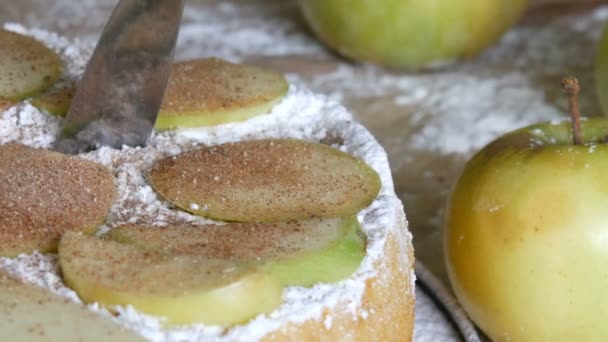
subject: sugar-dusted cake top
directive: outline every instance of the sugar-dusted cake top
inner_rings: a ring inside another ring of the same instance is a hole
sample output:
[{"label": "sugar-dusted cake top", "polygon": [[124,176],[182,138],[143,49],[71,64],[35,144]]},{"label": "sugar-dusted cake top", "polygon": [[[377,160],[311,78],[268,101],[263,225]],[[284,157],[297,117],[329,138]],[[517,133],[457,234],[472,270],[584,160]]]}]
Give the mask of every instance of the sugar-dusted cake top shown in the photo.
[{"label": "sugar-dusted cake top", "polygon": [[[381,257],[388,232],[393,229],[404,229],[396,219],[403,216],[401,203],[395,195],[386,153],[369,132],[355,121],[344,107],[324,96],[312,93],[291,77],[288,94],[269,113],[241,122],[210,127],[159,132],[154,133],[148,146],[142,148],[126,147],[120,150],[103,147],[95,151],[78,155],[82,158],[95,161],[109,168],[116,178],[118,193],[102,232],[121,224],[129,223],[160,226],[177,223],[208,223],[212,221],[178,210],[157,196],[146,178],[146,171],[159,159],[191,150],[197,147],[237,141],[265,138],[295,138],[326,143],[362,159],[377,171],[382,181],[382,187],[379,197],[358,215],[368,239],[367,254],[359,269],[352,277],[335,284],[318,284],[311,288],[289,287],[284,292],[282,306],[269,315],[261,315],[246,324],[234,327],[227,332],[221,327],[199,325],[177,329],[163,330],[159,319],[143,315],[128,307],[119,309],[116,320],[154,341],[183,339],[200,340],[223,337],[229,340],[240,339],[251,340],[263,336],[288,321],[295,322],[322,317],[323,308],[331,307],[340,302],[348,302],[354,316],[372,314],[360,311],[362,297],[365,289],[365,280],[375,275],[374,263]],[[0,144],[16,142],[34,147],[50,148],[58,132],[60,118],[42,112],[25,100],[0,113]],[[77,296],[61,282],[55,256],[35,253],[31,255],[22,255],[14,259],[0,258],[0,268],[17,277],[37,284],[78,302]],[[76,80],[81,73],[92,49],[77,45],[46,31],[26,29],[18,25],[8,25],[7,28],[35,37],[59,53],[66,65],[65,80]],[[91,310],[104,310],[92,305]],[[403,258],[407,258],[408,253],[403,253]]]}]

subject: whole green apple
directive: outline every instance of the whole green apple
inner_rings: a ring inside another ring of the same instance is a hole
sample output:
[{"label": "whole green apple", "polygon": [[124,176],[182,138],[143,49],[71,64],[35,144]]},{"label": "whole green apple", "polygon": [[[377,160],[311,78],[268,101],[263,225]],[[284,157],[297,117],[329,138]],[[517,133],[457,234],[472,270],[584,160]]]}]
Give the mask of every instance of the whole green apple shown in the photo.
[{"label": "whole green apple", "polygon": [[363,1],[338,0],[298,0],[303,14],[313,31],[329,46],[344,56],[357,60],[375,63],[391,67],[413,69],[444,63],[456,59],[473,56],[497,40],[520,16],[526,8],[527,0],[389,0]]},{"label": "whole green apple", "polygon": [[571,123],[540,124],[514,131],[489,144],[473,157],[466,166],[451,195],[445,217],[444,247],[449,278],[457,297],[474,322],[494,341],[608,341],[608,214],[608,147],[605,143],[608,132],[608,118],[581,120],[581,144],[573,145]]},{"label": "whole green apple", "polygon": [[597,94],[601,105],[603,109],[604,114],[608,115],[608,26],[605,27],[602,37],[598,43],[597,50],[596,60],[595,75],[597,90]]}]

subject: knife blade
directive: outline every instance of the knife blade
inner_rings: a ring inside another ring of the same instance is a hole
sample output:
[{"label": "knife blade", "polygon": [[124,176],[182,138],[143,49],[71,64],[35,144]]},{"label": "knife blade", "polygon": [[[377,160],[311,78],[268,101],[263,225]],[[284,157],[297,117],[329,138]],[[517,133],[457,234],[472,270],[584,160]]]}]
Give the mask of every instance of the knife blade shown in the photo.
[{"label": "knife blade", "polygon": [[148,141],[154,126],[168,80],[184,4],[184,0],[120,0],[105,27],[80,81],[66,117],[62,123],[54,149],[66,153],[79,153],[95,149],[103,145],[120,148],[124,145],[133,146],[144,146]]}]

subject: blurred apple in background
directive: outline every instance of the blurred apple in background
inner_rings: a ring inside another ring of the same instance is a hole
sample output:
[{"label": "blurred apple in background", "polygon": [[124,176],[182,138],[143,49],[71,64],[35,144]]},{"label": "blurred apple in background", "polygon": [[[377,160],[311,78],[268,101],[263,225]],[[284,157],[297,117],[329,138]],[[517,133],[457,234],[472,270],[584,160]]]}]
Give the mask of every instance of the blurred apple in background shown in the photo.
[{"label": "blurred apple in background", "polygon": [[494,341],[608,341],[608,217],[608,118],[581,120],[581,144],[573,144],[573,130],[567,122],[559,124],[541,124],[521,129],[501,137],[484,148],[468,162],[451,195],[445,217],[444,247],[449,278],[457,297],[473,321]]},{"label": "blurred apple in background", "polygon": [[299,0],[299,4],[304,16],[312,29],[327,45],[346,57],[356,60],[370,62],[396,68],[417,69],[444,63],[452,60],[473,56],[498,40],[504,32],[516,22],[527,6],[527,0],[387,0],[365,1],[337,0]]},{"label": "blurred apple in background", "polygon": [[608,115],[608,26],[605,27],[602,37],[598,43],[596,59],[595,77],[596,81],[597,91],[597,95],[605,115]]}]

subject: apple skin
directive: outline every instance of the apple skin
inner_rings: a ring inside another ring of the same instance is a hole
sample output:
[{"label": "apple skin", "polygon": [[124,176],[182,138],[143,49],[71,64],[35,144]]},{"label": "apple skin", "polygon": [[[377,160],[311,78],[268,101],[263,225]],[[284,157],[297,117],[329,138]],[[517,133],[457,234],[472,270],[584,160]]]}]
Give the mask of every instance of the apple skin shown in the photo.
[{"label": "apple skin", "polygon": [[473,321],[494,341],[608,341],[608,326],[605,321],[608,314],[608,146],[601,143],[608,134],[608,119],[582,120],[584,145],[572,145],[570,123],[534,125],[508,134],[487,145],[467,164],[450,197],[445,217],[444,248],[448,273],[455,294]]},{"label": "apple skin", "polygon": [[306,20],[316,35],[330,47],[348,58],[404,69],[417,69],[475,55],[499,39],[504,32],[515,23],[527,7],[527,0],[388,0],[366,1],[336,0],[299,0],[299,5]]},{"label": "apple skin", "polygon": [[602,37],[598,43],[595,67],[595,76],[598,99],[605,115],[608,115],[608,24],[604,30]]}]

